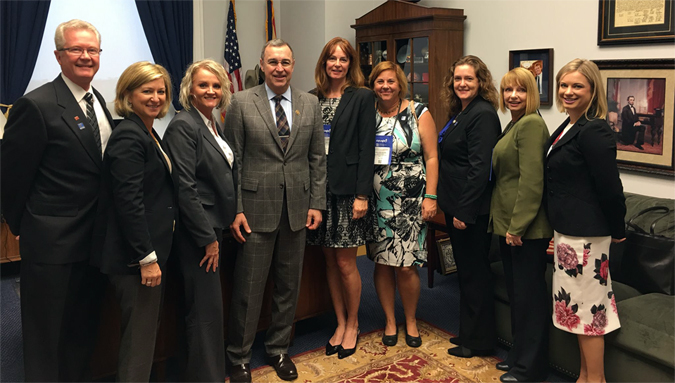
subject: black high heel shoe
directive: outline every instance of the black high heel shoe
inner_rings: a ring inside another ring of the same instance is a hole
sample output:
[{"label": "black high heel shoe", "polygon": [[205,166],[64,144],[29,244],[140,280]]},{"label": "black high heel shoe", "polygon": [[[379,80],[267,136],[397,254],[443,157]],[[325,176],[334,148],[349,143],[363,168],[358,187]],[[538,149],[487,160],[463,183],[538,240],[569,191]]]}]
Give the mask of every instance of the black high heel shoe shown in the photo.
[{"label": "black high heel shoe", "polygon": [[348,357],[354,354],[358,346],[358,342],[360,333],[360,328],[358,331],[357,329],[357,334],[355,346],[353,348],[347,349],[343,348],[341,344],[338,347],[338,358],[341,359]]},{"label": "black high heel shoe", "polygon": [[336,352],[337,354],[340,347],[339,343],[338,345],[332,345],[329,340],[326,345],[325,348],[325,354],[326,356],[330,356],[336,354]]}]

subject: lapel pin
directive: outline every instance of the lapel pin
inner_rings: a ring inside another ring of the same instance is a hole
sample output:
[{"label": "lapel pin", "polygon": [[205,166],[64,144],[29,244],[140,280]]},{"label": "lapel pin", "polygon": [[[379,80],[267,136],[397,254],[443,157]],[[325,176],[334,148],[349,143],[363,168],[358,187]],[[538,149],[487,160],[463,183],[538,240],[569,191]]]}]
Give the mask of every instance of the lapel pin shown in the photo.
[{"label": "lapel pin", "polygon": [[79,121],[79,116],[76,116],[74,117],[75,121]]},{"label": "lapel pin", "polygon": [[80,130],[86,129],[85,128],[85,127],[83,123],[78,123],[78,125],[77,125]]}]

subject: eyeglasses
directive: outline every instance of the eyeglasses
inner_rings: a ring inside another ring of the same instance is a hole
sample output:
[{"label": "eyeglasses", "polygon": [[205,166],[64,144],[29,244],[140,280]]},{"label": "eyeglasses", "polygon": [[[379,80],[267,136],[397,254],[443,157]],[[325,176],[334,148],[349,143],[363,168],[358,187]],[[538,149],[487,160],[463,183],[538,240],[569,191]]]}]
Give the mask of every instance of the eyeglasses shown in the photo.
[{"label": "eyeglasses", "polygon": [[72,47],[68,48],[62,48],[57,50],[60,51],[66,51],[69,55],[76,56],[81,56],[86,50],[87,54],[91,57],[94,57],[99,56],[100,52],[102,52],[102,49],[96,48],[89,48],[85,49],[80,47]]}]

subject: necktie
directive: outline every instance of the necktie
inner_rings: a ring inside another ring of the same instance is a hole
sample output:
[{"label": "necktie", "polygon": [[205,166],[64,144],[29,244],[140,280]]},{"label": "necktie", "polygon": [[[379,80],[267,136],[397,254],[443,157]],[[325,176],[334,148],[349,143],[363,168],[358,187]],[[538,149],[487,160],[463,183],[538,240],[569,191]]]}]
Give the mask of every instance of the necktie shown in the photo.
[{"label": "necktie", "polygon": [[276,95],[273,99],[276,103],[275,107],[276,119],[276,124],[278,129],[278,133],[281,141],[283,149],[285,153],[287,147],[290,131],[287,118],[284,111],[283,107],[281,105],[281,101],[283,97],[280,95]]},{"label": "necktie", "polygon": [[91,127],[94,135],[95,141],[100,152],[101,150],[101,140],[99,128],[96,115],[94,110],[93,103],[93,96],[91,93],[87,92],[84,97],[84,98],[87,103],[86,108],[87,120]]}]

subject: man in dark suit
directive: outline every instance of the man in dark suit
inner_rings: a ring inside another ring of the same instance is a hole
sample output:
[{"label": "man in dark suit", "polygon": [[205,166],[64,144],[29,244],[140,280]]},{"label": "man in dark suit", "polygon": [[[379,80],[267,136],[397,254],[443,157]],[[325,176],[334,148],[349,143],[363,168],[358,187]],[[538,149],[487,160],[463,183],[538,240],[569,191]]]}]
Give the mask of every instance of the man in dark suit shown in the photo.
[{"label": "man in dark suit", "polygon": [[635,99],[633,95],[627,98],[628,104],[623,107],[621,114],[622,124],[622,133],[621,135],[623,143],[627,145],[633,145],[637,132],[637,141],[634,146],[641,150],[645,150],[642,146],[644,142],[645,127],[641,123],[634,107],[634,103]]},{"label": "man in dark suit", "polygon": [[55,35],[56,49],[54,53],[62,71],[55,80],[40,87],[17,100],[9,115],[2,146],[1,158],[2,184],[2,211],[13,233],[20,236],[21,270],[21,301],[25,381],[74,381],[89,380],[88,369],[95,339],[102,278],[89,264],[95,215],[98,201],[102,155],[114,124],[102,97],[90,84],[99,67],[100,35],[93,25],[80,20],[72,20],[58,26]]},{"label": "man in dark suit", "polygon": [[313,230],[319,226],[326,203],[325,196],[326,173],[322,121],[317,98],[290,86],[294,64],[293,51],[286,42],[277,39],[268,41],[263,49],[260,65],[265,74],[265,84],[235,94],[226,115],[225,127],[233,132],[235,156],[239,162],[237,192],[237,214],[231,228],[234,236],[242,245],[236,259],[234,288],[230,310],[229,341],[227,355],[231,364],[230,377],[233,382],[251,382],[249,365],[252,344],[256,333],[266,281],[271,271],[274,283],[271,324],[266,337],[265,346],[269,361],[281,379],[292,380],[298,376],[295,366],[287,354],[297,302],[304,254],[306,228]]}]

